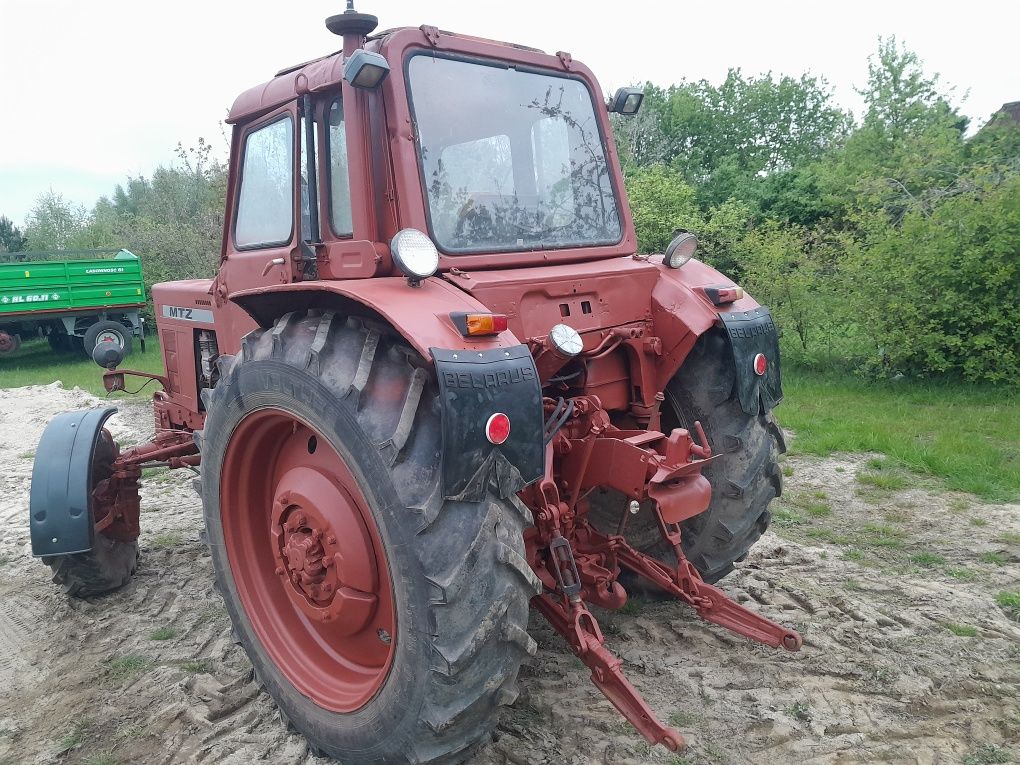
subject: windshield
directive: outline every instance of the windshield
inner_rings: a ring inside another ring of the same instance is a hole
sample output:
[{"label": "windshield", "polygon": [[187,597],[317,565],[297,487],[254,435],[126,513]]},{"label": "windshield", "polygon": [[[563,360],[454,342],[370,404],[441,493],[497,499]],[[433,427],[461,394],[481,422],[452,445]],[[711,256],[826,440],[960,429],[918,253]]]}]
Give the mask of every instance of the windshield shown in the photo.
[{"label": "windshield", "polygon": [[508,251],[613,244],[621,239],[619,214],[590,91],[581,80],[429,55],[416,55],[410,60],[408,72],[411,100],[417,128],[432,237],[444,252]]}]

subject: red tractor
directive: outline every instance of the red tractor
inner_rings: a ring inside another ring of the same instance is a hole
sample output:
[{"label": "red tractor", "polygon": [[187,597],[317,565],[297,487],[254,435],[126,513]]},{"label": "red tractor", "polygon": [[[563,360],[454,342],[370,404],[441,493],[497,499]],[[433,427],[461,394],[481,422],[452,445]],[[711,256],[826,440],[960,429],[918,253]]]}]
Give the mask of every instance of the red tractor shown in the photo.
[{"label": "red tractor", "polygon": [[631,581],[642,579],[694,608],[703,619],[770,646],[798,650],[800,635],[749,611],[711,584],[727,574],[768,527],[770,502],[781,492],[782,432],[770,412],[782,398],[777,333],[769,313],[726,277],[692,257],[698,240],[681,232],[662,255],[640,255],[608,116],[635,114],[643,93],[624,87],[605,103],[593,74],[571,56],[441,31],[429,25],[374,33],[378,19],[349,9],[325,22],[343,41],[343,51],[289,68],[237,97],[228,119],[233,131],[221,262],[216,278],[158,284],[152,290],[166,374],[155,376],[120,369],[117,344],[100,344],[94,352],[109,390],[123,390],[126,374],[154,377],[155,438],[121,452],[102,425],[114,409],[64,413],[50,423],[38,449],[31,494],[32,547],[72,596],[90,596],[125,584],[136,568],[141,469],[150,465],[196,468],[216,576],[238,640],[285,721],[305,736],[314,751],[358,763],[460,763],[489,738],[501,706],[515,701],[518,667],[537,647],[527,630],[530,607],[542,614],[589,668],[593,682],[650,743],[682,749],[682,734],[662,724],[625,677],[588,606],[621,608]]}]

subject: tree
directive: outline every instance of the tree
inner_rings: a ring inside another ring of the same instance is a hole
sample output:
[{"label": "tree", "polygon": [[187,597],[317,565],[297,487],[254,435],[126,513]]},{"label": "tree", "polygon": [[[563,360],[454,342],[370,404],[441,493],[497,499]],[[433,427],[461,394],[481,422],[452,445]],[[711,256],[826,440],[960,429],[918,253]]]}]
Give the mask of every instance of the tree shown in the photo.
[{"label": "tree", "polygon": [[637,118],[615,120],[625,164],[643,166],[660,163],[674,168],[686,182],[697,189],[697,199],[705,211],[732,198],[757,205],[761,199],[763,179],[818,157],[844,137],[851,123],[849,115],[833,105],[830,89],[824,80],[808,75],[776,78],[770,73],[757,78],[744,75],[734,68],[718,87],[703,80],[662,89],[646,83],[643,109]]},{"label": "tree", "polygon": [[20,229],[14,225],[12,221],[5,216],[0,216],[0,252],[18,252],[24,250],[27,242]]},{"label": "tree", "polygon": [[34,250],[58,250],[86,246],[82,239],[88,237],[86,233],[91,220],[91,215],[83,206],[74,204],[52,189],[38,196],[35,204],[29,214],[25,233],[27,238],[29,247]]}]

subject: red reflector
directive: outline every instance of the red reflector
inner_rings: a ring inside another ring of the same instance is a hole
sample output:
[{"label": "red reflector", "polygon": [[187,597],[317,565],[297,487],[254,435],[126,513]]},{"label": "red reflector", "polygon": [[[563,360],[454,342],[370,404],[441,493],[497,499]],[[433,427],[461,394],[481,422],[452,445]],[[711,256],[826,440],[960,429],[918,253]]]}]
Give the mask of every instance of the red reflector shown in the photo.
[{"label": "red reflector", "polygon": [[754,358],[753,363],[753,368],[756,375],[762,376],[766,373],[767,367],[767,359],[765,355],[759,352]]},{"label": "red reflector", "polygon": [[510,421],[507,415],[503,413],[496,413],[490,416],[486,424],[486,436],[489,441],[495,445],[499,445],[505,442],[508,438],[510,434]]}]

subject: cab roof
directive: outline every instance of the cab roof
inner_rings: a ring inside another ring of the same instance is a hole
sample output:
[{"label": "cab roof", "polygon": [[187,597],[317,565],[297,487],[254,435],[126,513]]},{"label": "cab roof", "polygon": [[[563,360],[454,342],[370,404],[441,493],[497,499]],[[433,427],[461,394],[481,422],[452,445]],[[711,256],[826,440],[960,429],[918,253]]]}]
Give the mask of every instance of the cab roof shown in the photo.
[{"label": "cab roof", "polygon": [[[343,55],[341,50],[309,61],[281,69],[273,79],[242,92],[235,100],[230,110],[226,121],[230,124],[241,122],[274,109],[302,95],[324,91],[339,85],[343,78]],[[543,51],[532,47],[467,35],[438,30],[439,34],[465,41],[477,42],[545,55]],[[424,33],[428,26],[420,27],[401,27],[384,30],[367,38],[366,49],[378,51],[385,39],[403,33]]]}]

